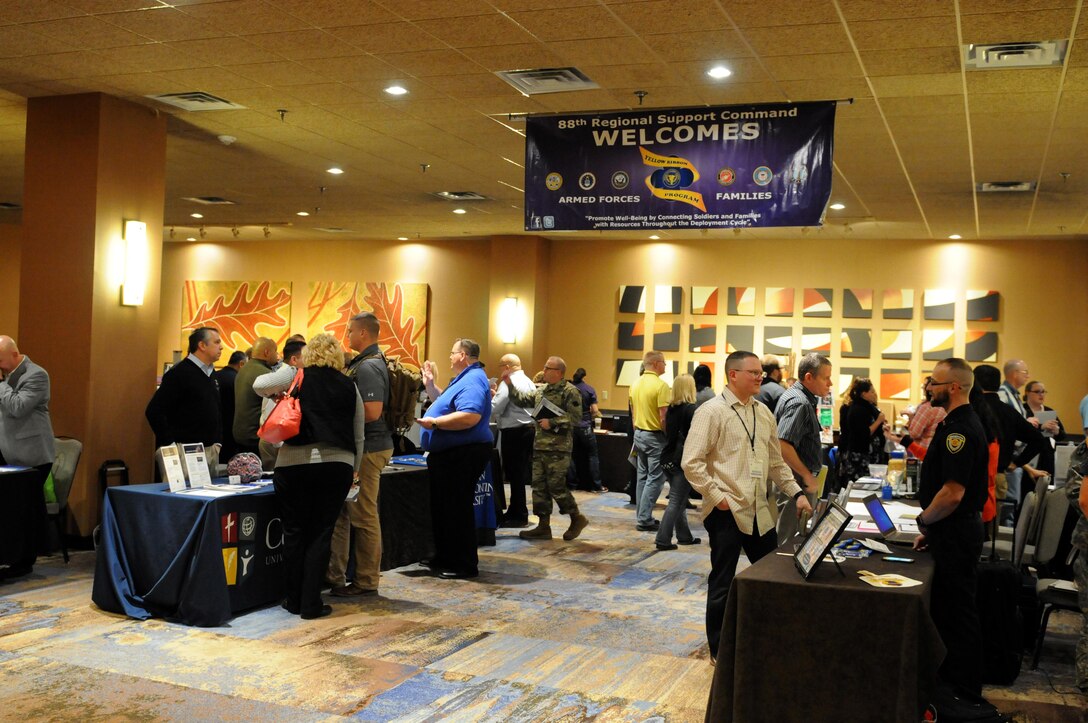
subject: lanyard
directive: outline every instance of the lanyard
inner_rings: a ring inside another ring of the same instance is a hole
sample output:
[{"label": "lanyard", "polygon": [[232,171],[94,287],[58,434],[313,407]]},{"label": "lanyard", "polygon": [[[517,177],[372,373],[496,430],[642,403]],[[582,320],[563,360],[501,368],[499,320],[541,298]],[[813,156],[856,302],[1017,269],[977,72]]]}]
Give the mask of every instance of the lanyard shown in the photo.
[{"label": "lanyard", "polygon": [[751,449],[754,453],[756,434],[756,417],[755,406],[753,403],[752,408],[752,414],[753,426],[751,432],[749,432],[748,428],[742,417],[733,405],[730,407],[734,412],[741,423],[750,442]]}]

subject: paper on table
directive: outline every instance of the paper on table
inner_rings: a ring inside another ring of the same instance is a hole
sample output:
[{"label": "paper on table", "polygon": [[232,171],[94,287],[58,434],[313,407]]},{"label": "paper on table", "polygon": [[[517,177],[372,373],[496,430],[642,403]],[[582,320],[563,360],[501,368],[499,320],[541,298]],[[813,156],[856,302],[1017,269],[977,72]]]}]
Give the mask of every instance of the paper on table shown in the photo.
[{"label": "paper on table", "polygon": [[882,543],[871,539],[859,539],[858,541],[868,549],[884,554],[891,554],[892,550]]},{"label": "paper on table", "polygon": [[858,575],[862,581],[875,587],[902,588],[918,586],[923,584],[921,581],[912,579],[898,574],[890,573],[892,574],[877,575],[869,571],[861,570]]},{"label": "paper on table", "polygon": [[197,488],[182,490],[174,494],[191,496],[195,496],[212,498],[216,498],[234,495],[238,493],[232,490],[216,489],[212,487],[201,487]]}]

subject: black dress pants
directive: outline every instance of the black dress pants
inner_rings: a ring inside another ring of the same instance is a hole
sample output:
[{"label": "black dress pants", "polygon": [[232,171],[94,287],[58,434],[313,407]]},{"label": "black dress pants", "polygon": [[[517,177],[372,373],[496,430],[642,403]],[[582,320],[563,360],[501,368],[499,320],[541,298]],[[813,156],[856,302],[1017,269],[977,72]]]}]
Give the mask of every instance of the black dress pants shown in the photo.
[{"label": "black dress pants", "polygon": [[706,616],[706,631],[711,657],[717,657],[729,590],[735,575],[740,553],[742,549],[752,564],[777,549],[777,536],[774,528],[761,535],[757,523],[753,522],[753,534],[745,534],[738,528],[732,512],[715,508],[704,521],[710,544],[712,565],[708,580]]},{"label": "black dress pants", "polygon": [[931,616],[948,652],[938,671],[940,679],[980,696],[982,685],[982,636],[976,601],[977,585],[977,563],[983,547],[984,531],[980,515],[976,513],[970,516],[949,518],[927,528],[926,540],[935,563],[931,603]]},{"label": "black dress pants", "polygon": [[286,608],[315,616],[323,606],[321,592],[331,553],[331,537],[336,520],[352,482],[353,469],[351,464],[340,462],[325,462],[277,467],[274,472],[274,489],[281,508],[284,536],[284,566],[286,577]]},{"label": "black dress pants", "polygon": [[521,426],[502,429],[500,435],[500,447],[505,477],[510,483],[510,493],[509,502],[503,519],[527,521],[528,515],[526,496],[526,486],[532,483],[532,461],[535,432],[535,425],[521,425]]},{"label": "black dress pants", "polygon": [[476,485],[490,459],[492,444],[484,442],[464,445],[429,453],[427,458],[431,500],[431,512],[436,554],[433,560],[433,568],[465,574],[477,574],[478,562],[474,504]]}]

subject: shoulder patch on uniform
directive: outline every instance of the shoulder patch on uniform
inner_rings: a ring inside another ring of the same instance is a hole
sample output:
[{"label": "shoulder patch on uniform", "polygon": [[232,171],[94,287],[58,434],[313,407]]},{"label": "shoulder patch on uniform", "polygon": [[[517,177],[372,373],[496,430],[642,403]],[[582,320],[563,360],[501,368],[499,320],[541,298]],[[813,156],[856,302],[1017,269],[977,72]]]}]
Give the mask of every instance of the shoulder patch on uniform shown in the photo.
[{"label": "shoulder patch on uniform", "polygon": [[966,441],[964,434],[954,433],[948,435],[946,439],[946,446],[949,452],[953,454],[957,453],[962,450]]}]

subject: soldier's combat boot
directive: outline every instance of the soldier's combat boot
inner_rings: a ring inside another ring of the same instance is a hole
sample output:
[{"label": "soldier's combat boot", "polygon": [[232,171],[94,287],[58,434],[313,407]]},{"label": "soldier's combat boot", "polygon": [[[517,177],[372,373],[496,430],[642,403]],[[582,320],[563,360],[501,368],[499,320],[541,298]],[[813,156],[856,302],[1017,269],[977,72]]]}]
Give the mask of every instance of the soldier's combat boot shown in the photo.
[{"label": "soldier's combat boot", "polygon": [[588,518],[579,512],[575,512],[571,514],[571,520],[570,525],[563,535],[563,540],[570,541],[576,539],[589,523]]},{"label": "soldier's combat boot", "polygon": [[519,532],[519,537],[523,539],[552,539],[552,535],[550,527],[550,515],[538,515],[539,521],[537,526],[532,529]]}]

